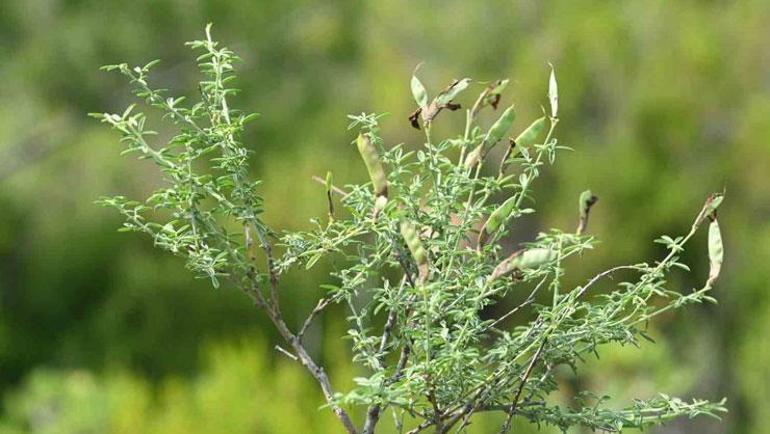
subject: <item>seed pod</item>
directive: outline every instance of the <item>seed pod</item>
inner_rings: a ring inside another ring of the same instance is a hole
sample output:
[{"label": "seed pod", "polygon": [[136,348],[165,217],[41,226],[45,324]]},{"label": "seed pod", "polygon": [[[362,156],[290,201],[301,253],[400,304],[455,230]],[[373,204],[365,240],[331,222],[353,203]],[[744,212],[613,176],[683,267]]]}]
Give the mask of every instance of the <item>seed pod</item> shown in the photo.
[{"label": "seed pod", "polygon": [[[468,77],[461,80],[455,80],[445,89],[436,96],[431,103],[418,109],[420,115],[422,119],[426,124],[432,122],[441,111],[446,108],[452,112],[461,108],[460,104],[453,102],[453,98],[469,86],[470,80]],[[419,127],[419,123],[416,118],[416,112],[409,117],[411,122]]]},{"label": "seed pod", "polygon": [[479,96],[470,113],[471,118],[475,119],[482,108],[489,105],[496,110],[501,98],[501,94],[507,85],[509,81],[508,79],[500,79],[489,84],[482,92]]},{"label": "seed pod", "polygon": [[416,75],[413,75],[411,81],[411,91],[415,101],[419,107],[424,109],[427,105],[428,101],[428,97],[427,92],[422,82],[418,79]]},{"label": "seed pod", "polygon": [[582,192],[579,199],[579,212],[581,218],[587,218],[590,210],[591,206],[595,204],[598,200],[596,196],[592,194],[591,190],[587,190]]},{"label": "seed pod", "polygon": [[496,109],[500,99],[503,91],[506,87],[509,82],[509,79],[501,79],[491,84],[488,88],[483,104],[487,104],[491,105],[495,109]]},{"label": "seed pod", "polygon": [[434,99],[437,106],[441,107],[446,106],[451,103],[453,99],[457,97],[457,95],[467,88],[471,81],[471,78],[462,78],[464,79],[454,81]]},{"label": "seed pod", "polygon": [[723,246],[721,233],[716,217],[711,222],[709,227],[708,244],[710,267],[709,277],[707,283],[710,286],[716,280],[719,275],[723,261]]},{"label": "seed pod", "polygon": [[550,249],[544,248],[535,248],[533,249],[516,251],[510,256],[504,260],[495,268],[490,276],[490,280],[494,280],[500,277],[518,270],[530,269],[537,268],[553,260],[556,256],[556,252]]},{"label": "seed pod", "polygon": [[481,231],[478,232],[477,245],[479,248],[484,244],[487,237],[495,232],[504,224],[505,224],[510,217],[516,204],[516,197],[511,197],[498,206],[490,215],[485,222]]},{"label": "seed pod", "polygon": [[500,79],[490,84],[489,89],[488,96],[499,95],[503,92],[509,82],[509,79]]},{"label": "seed pod", "polygon": [[359,133],[357,140],[357,147],[367,168],[369,175],[374,187],[375,194],[378,196],[387,196],[387,189],[388,185],[386,175],[375,147],[368,136]]},{"label": "seed pod", "polygon": [[386,196],[382,195],[380,195],[375,199],[373,215],[376,218],[384,209],[387,204],[388,200]]},{"label": "seed pod", "polygon": [[710,215],[719,207],[723,200],[724,196],[722,193],[714,193],[708,198],[705,206],[707,210],[706,214]]},{"label": "seed pod", "polygon": [[495,231],[510,218],[516,203],[516,197],[511,197],[505,201],[491,213],[484,226],[484,228],[487,234],[491,234]]},{"label": "seed pod", "polygon": [[591,190],[587,190],[582,192],[579,199],[579,222],[577,230],[577,234],[581,236],[587,227],[588,219],[591,207],[598,201],[598,197],[592,194]]},{"label": "seed pod", "polygon": [[535,248],[525,251],[521,256],[521,260],[519,266],[522,269],[536,268],[553,260],[556,256],[556,252],[550,249],[544,248]]},{"label": "seed pod", "polygon": [[465,159],[464,166],[467,170],[469,170],[476,166],[481,160],[482,154],[484,148],[483,144],[479,145],[468,154]]},{"label": "seed pod", "polygon": [[513,104],[504,111],[500,117],[490,128],[482,143],[467,155],[464,163],[465,169],[470,169],[477,165],[484,157],[489,148],[490,148],[508,134],[516,115]]},{"label": "seed pod", "polygon": [[706,200],[697,220],[697,224],[700,224],[705,218],[715,216],[716,211],[722,202],[724,197],[724,193],[713,193]]},{"label": "seed pod", "polygon": [[516,115],[513,104],[504,111],[500,117],[490,128],[483,142],[487,147],[491,147],[507,135],[515,119]]},{"label": "seed pod", "polygon": [[542,117],[536,120],[515,139],[516,146],[521,147],[527,147],[533,145],[545,129],[546,121],[546,117]]},{"label": "seed pod", "polygon": [[550,102],[551,108],[551,117],[555,120],[558,116],[558,87],[555,75],[555,71],[552,64],[551,67],[551,72],[549,80],[549,87],[548,94]]},{"label": "seed pod", "polygon": [[427,252],[423,246],[418,233],[414,225],[409,220],[402,220],[400,223],[400,231],[414,260],[417,265],[419,274],[420,282],[424,283],[427,279],[429,269]]}]

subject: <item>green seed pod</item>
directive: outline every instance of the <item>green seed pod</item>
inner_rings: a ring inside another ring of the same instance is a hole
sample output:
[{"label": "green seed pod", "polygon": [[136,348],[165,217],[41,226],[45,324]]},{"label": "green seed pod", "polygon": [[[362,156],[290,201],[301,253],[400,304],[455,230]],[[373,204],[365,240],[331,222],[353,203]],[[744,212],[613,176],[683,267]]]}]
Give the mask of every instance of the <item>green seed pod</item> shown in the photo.
[{"label": "green seed pod", "polygon": [[519,265],[520,269],[526,269],[537,268],[551,261],[556,258],[556,252],[550,249],[544,248],[536,248],[525,251],[520,257],[520,261]]},{"label": "green seed pod", "polygon": [[556,79],[555,72],[553,65],[551,65],[551,73],[549,79],[549,87],[548,94],[550,102],[551,108],[551,117],[555,120],[558,116],[558,87]]},{"label": "green seed pod", "polygon": [[516,204],[516,197],[511,197],[505,201],[491,213],[484,226],[484,228],[487,234],[491,234],[498,230],[500,226],[504,224],[510,217]]},{"label": "green seed pod", "polygon": [[410,221],[406,220],[402,220],[400,223],[400,231],[415,262],[418,268],[421,282],[425,282],[427,280],[428,266],[428,258],[426,250],[423,246],[416,229]]},{"label": "green seed pod", "polygon": [[721,233],[716,217],[711,222],[709,227],[708,246],[710,265],[710,269],[708,283],[710,286],[716,279],[720,273],[723,260],[723,246]]},{"label": "green seed pod", "polygon": [[494,82],[487,88],[484,101],[481,103],[491,105],[495,110],[500,99],[502,93],[506,87],[509,82],[509,79],[502,79]]},{"label": "green seed pod", "polygon": [[713,193],[707,200],[704,206],[705,215],[710,215],[714,213],[723,201],[724,195],[723,193]]},{"label": "green seed pod", "polygon": [[509,81],[508,79],[500,79],[502,80],[497,80],[489,84],[480,95],[476,103],[471,110],[470,116],[475,119],[481,109],[486,106],[490,106],[496,110],[501,98],[502,93]]},{"label": "green seed pod", "polygon": [[427,92],[422,82],[418,79],[416,75],[413,75],[411,81],[411,91],[417,105],[422,108],[426,107],[428,103],[428,97]]},{"label": "green seed pod", "polygon": [[489,148],[505,137],[508,133],[515,119],[516,115],[513,104],[504,111],[500,117],[490,128],[484,140],[484,144]]},{"label": "green seed pod", "polygon": [[582,235],[585,231],[588,223],[588,219],[591,207],[598,201],[598,197],[592,194],[591,190],[587,190],[582,192],[579,199],[579,222],[577,230],[577,235]]},{"label": "green seed pod", "polygon": [[427,262],[427,255],[419,237],[419,235],[413,224],[407,220],[402,220],[400,223],[400,231],[414,259],[418,264]]},{"label": "green seed pod", "polygon": [[377,196],[387,196],[387,186],[388,188],[387,178],[376,149],[367,135],[359,134],[357,141],[357,147],[367,168],[371,180],[374,186],[374,191]]},{"label": "green seed pod", "polygon": [[597,197],[592,194],[591,190],[587,190],[582,192],[579,199],[579,212],[581,218],[587,218],[591,207],[598,199]]},{"label": "green seed pod", "polygon": [[516,146],[520,147],[528,147],[534,144],[539,137],[545,129],[546,121],[546,117],[542,117],[536,120],[517,137],[514,142]]},{"label": "green seed pod", "polygon": [[501,79],[492,83],[489,88],[490,89],[488,93],[490,95],[500,95],[504,90],[509,82],[509,79]]},{"label": "green seed pod", "polygon": [[476,166],[480,162],[484,146],[483,144],[479,145],[467,155],[465,159],[464,166],[467,170],[469,170]]},{"label": "green seed pod", "polygon": [[460,93],[467,88],[471,81],[471,79],[467,78],[462,78],[464,79],[454,81],[443,91],[435,98],[435,102],[437,106],[441,107],[446,106]]},{"label": "green seed pod", "polygon": [[382,195],[380,195],[375,199],[374,210],[374,215],[375,217],[381,213],[384,209],[387,204],[388,200],[386,196]]},{"label": "green seed pod", "polygon": [[511,273],[518,270],[530,269],[537,268],[553,260],[556,256],[556,252],[550,249],[544,248],[533,248],[535,249],[523,250],[515,252],[503,261],[495,268],[490,276],[490,280],[494,280],[500,277]]}]

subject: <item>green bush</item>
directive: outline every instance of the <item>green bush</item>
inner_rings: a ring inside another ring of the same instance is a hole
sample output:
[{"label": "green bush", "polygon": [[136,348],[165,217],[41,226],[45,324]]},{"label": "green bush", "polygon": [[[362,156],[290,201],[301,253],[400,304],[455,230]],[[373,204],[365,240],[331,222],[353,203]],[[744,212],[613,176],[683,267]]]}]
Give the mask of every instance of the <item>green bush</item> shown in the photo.
[{"label": "green bush", "polygon": [[[597,199],[588,190],[579,197],[576,232],[553,229],[537,235],[513,252],[505,252],[501,240],[510,234],[513,223],[536,211],[531,207],[533,184],[564,148],[553,136],[558,120],[558,86],[552,69],[548,87],[549,111],[518,134],[510,135],[517,114],[511,104],[488,129],[479,124],[479,112],[498,108],[507,79],[487,84],[468,111],[461,134],[445,139],[434,138],[433,125],[446,112],[460,109],[459,97],[473,82],[469,79],[455,80],[433,98],[415,75],[410,84],[417,107],[409,120],[413,127],[425,130],[425,143],[414,151],[404,146],[386,146],[379,129],[380,116],[364,113],[350,117],[350,129],[359,130],[355,141],[371,182],[337,187],[330,173],[323,181],[328,202],[328,217],[314,220],[314,230],[279,233],[265,225],[259,183],[248,178],[249,151],[240,140],[246,124],[258,116],[230,108],[236,55],[213,40],[208,27],[205,38],[188,44],[203,53],[197,58],[204,77],[199,86],[200,100],[192,104],[150,85],[148,76],[156,60],[138,68],[122,64],[104,67],[128,76],[138,96],[178,126],[178,134],[156,146],[145,114],[130,107],[121,114],[94,114],[120,132],[127,152],[155,162],[167,182],[141,203],[118,196],[100,201],[119,210],[125,218],[123,230],[148,234],[157,246],[185,258],[188,269],[218,287],[224,282],[243,291],[268,317],[289,348],[279,350],[305,367],[321,388],[327,404],[349,433],[373,433],[384,411],[391,410],[397,429],[415,433],[431,428],[440,433],[464,429],[483,412],[503,412],[502,433],[510,430],[515,416],[537,425],[553,425],[563,430],[576,425],[608,431],[659,424],[680,416],[714,415],[725,410],[722,404],[699,400],[688,402],[662,394],[637,400],[621,410],[607,404],[608,397],[592,391],[579,391],[567,407],[554,402],[561,366],[575,370],[606,344],[639,345],[649,321],[659,314],[694,303],[715,302],[708,294],[722,267],[722,240],[715,214],[723,195],[710,196],[684,236],[658,238],[669,252],[657,262],[617,266],[597,274],[580,287],[564,288],[565,269],[596,242],[586,231],[590,210]],[[303,338],[315,318],[333,304],[348,306],[353,361],[367,371],[347,393],[336,392],[325,370],[306,348]],[[289,329],[279,301],[290,294],[280,283],[293,269],[310,269],[321,260],[333,263],[332,280],[321,285],[327,292],[297,330]],[[690,292],[672,289],[667,280],[671,270],[689,268],[679,260],[685,244],[708,222],[710,274],[701,288]],[[617,274],[625,279],[607,294],[591,294],[602,280]],[[513,309],[490,318],[489,307],[509,298],[520,300]],[[366,408],[362,422],[354,422],[349,408]],[[512,326],[509,319],[526,314],[533,318],[524,325]],[[547,303],[537,296],[549,292]]]}]

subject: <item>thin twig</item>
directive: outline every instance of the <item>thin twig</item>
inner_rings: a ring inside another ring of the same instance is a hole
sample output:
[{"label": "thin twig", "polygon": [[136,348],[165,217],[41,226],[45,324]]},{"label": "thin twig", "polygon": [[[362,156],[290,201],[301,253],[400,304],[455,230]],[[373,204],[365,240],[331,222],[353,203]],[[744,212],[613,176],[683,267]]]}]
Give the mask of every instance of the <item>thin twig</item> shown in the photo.
[{"label": "thin twig", "polygon": [[332,299],[324,297],[320,299],[314,308],[308,316],[304,322],[303,325],[297,335],[298,339],[302,339],[307,330],[310,326],[315,317],[329,305]]},{"label": "thin twig", "polygon": [[300,360],[294,355],[289,352],[280,346],[279,345],[275,345],[275,349],[282,353],[288,357],[295,361],[296,361]]},{"label": "thin twig", "polygon": [[[378,350],[378,355],[377,359],[380,364],[385,354],[384,352],[393,327],[397,318],[397,310],[395,304],[390,310],[388,317],[384,326]],[[367,411],[367,415],[362,432],[364,434],[372,434],[379,420],[382,407],[379,403],[370,406]],[[402,349],[401,355],[393,374],[387,382],[388,385],[398,380],[404,367],[405,367],[410,352],[409,345],[405,345]],[[407,280],[407,275],[405,274],[396,297],[397,301],[399,300]]]},{"label": "thin twig", "polygon": [[303,345],[296,335],[291,332],[285,323],[279,312],[276,311],[269,306],[266,310],[271,320],[285,340],[289,343],[295,352],[301,364],[307,369],[320,385],[327,402],[330,406],[349,434],[357,434],[357,431],[352,421],[346,411],[339,406],[335,401],[335,396],[329,379],[324,369],[317,364],[307,352]]},{"label": "thin twig", "polygon": [[429,420],[427,420],[422,423],[413,429],[407,432],[407,434],[416,434],[433,425],[435,421]]},{"label": "thin twig", "polygon": [[518,305],[510,311],[503,315],[488,326],[487,329],[491,329],[501,322],[508,318],[524,307],[534,302],[536,294],[542,286],[546,280],[545,278],[539,282],[525,300]]},{"label": "thin twig", "polygon": [[335,396],[329,379],[323,368],[318,365],[308,353],[298,336],[293,334],[285,323],[279,308],[277,295],[278,287],[278,275],[273,263],[271,252],[271,247],[260,227],[255,225],[255,229],[267,257],[267,264],[270,277],[270,303],[266,300],[259,288],[256,276],[251,276],[251,286],[242,289],[253,299],[258,306],[262,307],[280,334],[294,351],[301,364],[306,368],[319,384],[327,402],[343,425],[348,434],[359,434],[347,412],[335,403]]},{"label": "thin twig", "polygon": [[433,420],[436,427],[436,433],[444,433],[444,428],[442,420],[442,413],[440,409],[439,404],[435,395],[435,388],[432,383],[428,375],[428,384],[429,388],[427,397],[433,408]]},{"label": "thin twig", "polygon": [[545,338],[532,358],[522,378],[513,401],[510,406],[507,412],[507,418],[499,434],[505,434],[510,430],[511,424],[520,398],[528,379],[532,372],[535,365],[539,358],[541,353],[547,342],[547,338]]}]

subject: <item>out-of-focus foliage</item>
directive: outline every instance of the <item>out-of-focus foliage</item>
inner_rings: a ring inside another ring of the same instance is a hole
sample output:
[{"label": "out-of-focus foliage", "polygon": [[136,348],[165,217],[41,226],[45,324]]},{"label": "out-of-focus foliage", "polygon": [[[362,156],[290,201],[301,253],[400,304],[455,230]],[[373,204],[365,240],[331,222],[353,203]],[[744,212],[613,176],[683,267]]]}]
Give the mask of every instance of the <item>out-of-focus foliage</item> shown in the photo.
[{"label": "out-of-focus foliage", "polygon": [[[307,381],[306,375],[296,363],[283,357],[268,363],[263,354],[270,349],[263,340],[248,337],[235,342],[205,346],[201,371],[191,379],[185,379],[173,376],[154,386],[140,376],[121,370],[96,375],[84,370],[63,371],[38,370],[27,377],[22,388],[6,396],[6,414],[0,425],[0,434],[139,433],[153,434],[200,433],[212,434],[305,432],[312,433],[339,432],[339,422],[325,409],[313,410],[313,405],[323,400],[315,385]],[[600,370],[611,369],[620,379],[612,390],[613,396],[630,399],[632,390],[652,394],[657,381],[682,387],[692,386],[693,378],[684,378],[665,367],[674,362],[658,345],[646,345],[643,352],[632,349],[617,352],[599,366]],[[501,415],[492,415],[487,419],[479,419],[470,427],[469,434],[495,432],[502,421]],[[330,373],[339,378],[348,378],[350,366],[336,364]],[[395,433],[394,425],[390,418],[383,418],[381,433]],[[516,426],[516,432],[535,433],[531,425]]]},{"label": "out-of-focus foliage", "polygon": [[218,345],[208,350],[201,372],[190,381],[172,377],[153,387],[141,378],[125,371],[113,372],[98,377],[87,371],[38,371],[27,378],[23,392],[9,396],[5,423],[0,423],[0,433],[30,432],[44,434],[73,433],[188,433],[192,432],[229,434],[233,433],[328,432],[335,432],[338,422],[325,411],[313,411],[319,396],[312,383],[305,381],[304,373],[288,359],[280,359],[270,364],[263,355],[269,348],[261,339],[242,340],[238,345]]},{"label": "out-of-focus foliage", "polygon": [[[326,408],[314,410],[314,404],[323,400],[315,385],[307,381],[302,368],[284,357],[268,363],[263,354],[270,349],[263,340],[248,338],[237,342],[206,346],[200,372],[188,381],[174,376],[154,386],[135,374],[120,370],[98,375],[83,370],[63,371],[39,370],[28,376],[22,389],[7,396],[5,420],[0,421],[0,434],[138,433],[149,434],[204,433],[209,434],[306,432],[311,433],[330,433],[339,431],[339,423]],[[497,416],[474,423],[469,433],[484,433],[497,428],[502,419]],[[383,418],[381,433],[395,433],[394,424],[390,418]],[[331,372],[343,378],[348,367],[336,365]]]},{"label": "out-of-focus foliage", "polygon": [[[560,69],[561,139],[576,151],[562,160],[561,170],[537,191],[540,208],[553,212],[532,223],[532,229],[569,225],[576,195],[587,186],[602,199],[592,213],[591,229],[605,245],[585,257],[587,270],[653,256],[660,247],[647,242],[664,232],[676,233],[690,222],[681,218],[697,207],[704,193],[726,186],[730,199],[720,213],[728,256],[716,294],[722,305],[689,312],[685,320],[662,324],[653,337],[666,343],[667,355],[654,360],[628,359],[589,378],[575,379],[575,388],[643,375],[636,388],[663,376],[698,378],[671,393],[700,395],[715,390],[729,398],[727,423],[698,426],[692,431],[759,432],[769,423],[764,403],[770,398],[770,301],[765,284],[770,278],[770,190],[766,185],[770,161],[770,61],[770,2],[757,0],[729,3],[713,1],[571,1],[409,2],[211,1],[148,0],[131,2],[83,0],[0,1],[0,267],[0,387],[8,392],[35,368],[93,370],[98,385],[110,382],[99,372],[117,365],[130,370],[151,388],[168,375],[199,378],[198,348],[201,342],[255,329],[261,322],[244,298],[228,290],[210,291],[205,282],[189,279],[179,261],[159,255],[140,239],[114,234],[117,218],[91,203],[99,195],[131,190],[138,196],[155,184],[150,165],[119,165],[112,135],[84,117],[87,112],[124,106],[129,97],[117,80],[98,72],[98,66],[124,59],[136,65],[162,56],[163,86],[186,90],[193,81],[180,40],[193,38],[208,21],[215,21],[219,35],[243,56],[238,106],[264,112],[248,139],[258,151],[254,166],[264,184],[267,220],[292,228],[306,227],[308,217],[325,215],[323,189],[308,178],[329,168],[350,167],[350,172],[335,171],[335,183],[365,179],[365,171],[344,135],[348,112],[389,110],[393,116],[383,119],[383,135],[394,143],[420,140],[403,127],[411,105],[407,79],[416,64],[424,60],[425,83],[444,82],[462,73],[481,78],[510,77],[514,100],[535,101],[545,90],[518,84],[539,82],[547,58]],[[296,277],[295,322],[309,309],[319,290],[304,283],[317,280],[309,273]],[[709,266],[704,262],[678,281],[692,287]],[[6,414],[13,414],[21,398],[9,398]],[[263,348],[264,367],[276,354]],[[519,113],[523,123],[540,113]],[[341,358],[336,352],[324,351],[326,360]],[[298,420],[305,414],[296,410],[286,420]],[[332,320],[314,336],[329,332]]]}]

